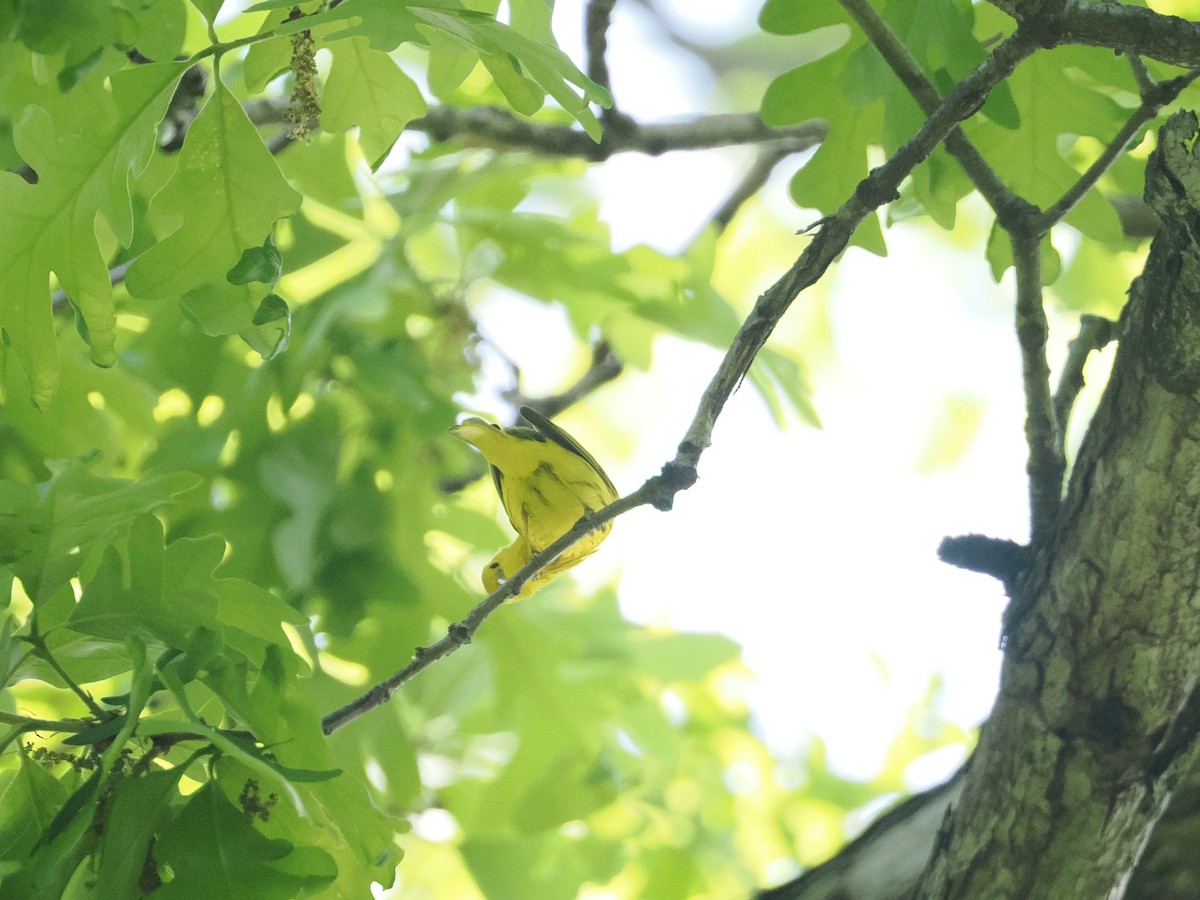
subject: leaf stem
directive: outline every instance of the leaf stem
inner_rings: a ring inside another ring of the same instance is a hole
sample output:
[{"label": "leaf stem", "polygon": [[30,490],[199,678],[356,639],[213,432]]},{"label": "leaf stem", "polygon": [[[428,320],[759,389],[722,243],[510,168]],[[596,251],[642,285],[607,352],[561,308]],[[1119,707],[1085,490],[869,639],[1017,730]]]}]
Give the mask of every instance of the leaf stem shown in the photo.
[{"label": "leaf stem", "polygon": [[110,718],[113,714],[99,706],[89,694],[81,688],[60,664],[45,642],[44,636],[37,634],[25,636],[24,640],[31,645],[32,654],[46,662],[59,676],[67,687],[82,701],[92,715],[102,722]]},{"label": "leaf stem", "polygon": [[225,54],[231,51],[280,36],[273,31],[263,32],[224,42],[218,40],[210,25],[210,35],[212,42],[209,46],[197,52],[186,60],[187,65],[193,65],[209,57],[214,57],[216,61]]},{"label": "leaf stem", "polygon": [[23,731],[45,731],[78,733],[95,725],[94,721],[83,719],[46,719],[21,715],[0,710],[0,723],[13,726]]}]

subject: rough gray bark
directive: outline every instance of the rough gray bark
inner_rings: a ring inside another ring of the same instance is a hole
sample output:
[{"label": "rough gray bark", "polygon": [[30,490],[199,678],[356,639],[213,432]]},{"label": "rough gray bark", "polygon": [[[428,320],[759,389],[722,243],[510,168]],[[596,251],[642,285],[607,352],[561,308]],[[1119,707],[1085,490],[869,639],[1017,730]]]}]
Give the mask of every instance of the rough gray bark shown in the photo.
[{"label": "rough gray bark", "polygon": [[[1121,324],[1119,351],[1109,383],[1075,462],[1068,492],[1051,540],[1036,550],[1032,567],[1019,582],[1007,620],[1008,637],[999,696],[962,783],[962,791],[939,828],[931,825],[947,807],[947,794],[931,792],[908,804],[909,813],[877,824],[840,858],[765,896],[781,898],[938,898],[944,900],[1087,900],[1123,898],[1156,825],[1196,759],[1200,726],[1200,128],[1193,113],[1178,113],[1164,126],[1147,169],[1146,199],[1162,221],[1144,271],[1133,285]],[[1179,870],[1180,854],[1160,839],[1129,897],[1196,897],[1194,873]],[[933,852],[919,881],[911,867],[878,863],[909,842],[887,839],[891,829],[921,836]],[[1197,821],[1200,787],[1193,803],[1182,803],[1163,829],[1163,838]],[[1192,829],[1185,858],[1196,857]]]}]

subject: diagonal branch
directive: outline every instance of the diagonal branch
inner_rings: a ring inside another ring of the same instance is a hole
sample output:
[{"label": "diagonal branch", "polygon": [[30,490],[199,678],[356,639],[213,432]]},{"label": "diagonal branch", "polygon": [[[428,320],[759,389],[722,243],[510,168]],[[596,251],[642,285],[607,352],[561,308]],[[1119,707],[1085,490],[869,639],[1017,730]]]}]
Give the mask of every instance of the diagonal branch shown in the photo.
[{"label": "diagonal branch", "polygon": [[993,87],[1010,74],[1017,64],[1037,50],[1036,40],[1019,28],[970,76],[962,81],[929,117],[916,134],[886,162],[875,169],[857,186],[855,193],[836,212],[822,220],[817,234],[789,271],[759,298],[701,399],[695,418],[681,442],[675,464],[694,466],[701,453],[710,445],[712,431],[719,413],[777,323],[799,293],[816,282],[848,244],[859,224],[875,209],[895,198],[901,181],[962,121],[975,111]]},{"label": "diagonal branch", "polygon": [[679,490],[691,486],[683,483],[668,484],[666,471],[647,480],[640,488],[590,516],[580,519],[571,529],[550,545],[535,555],[505,583],[471,610],[461,621],[450,626],[445,636],[430,646],[417,648],[409,664],[349,703],[322,718],[322,731],[328,735],[388,701],[397,689],[433,663],[469,643],[481,624],[509,599],[518,595],[523,586],[574,544],[600,526],[631,510],[647,504],[658,505]]},{"label": "diagonal branch", "polygon": [[[880,16],[868,0],[840,0],[842,5],[860,27],[868,39],[908,90],[926,115],[932,115],[942,102],[942,98],[921,69],[916,60]],[[1013,193],[999,178],[977,149],[956,126],[947,136],[945,146],[992,209],[998,213],[1008,207],[1016,199]]]},{"label": "diagonal branch", "polygon": [[[1200,69],[1195,69],[1174,79],[1159,83],[1150,82],[1140,61],[1132,66],[1142,94],[1142,102],[1098,157],[1060,199],[1043,213],[1043,227],[1047,229],[1058,222],[1094,187],[1101,177],[1125,151],[1129,143],[1143,126],[1157,116],[1162,107],[1174,101],[1178,95],[1200,75]],[[1138,76],[1140,71],[1146,80]]]},{"label": "diagonal branch", "polygon": [[418,648],[410,664],[323,719],[323,732],[329,734],[388,701],[396,689],[434,662],[468,643],[483,621],[559,555],[597,527],[639,506],[651,505],[663,512],[672,508],[675,495],[696,483],[698,462],[705,449],[711,445],[712,430],[729,396],[743,378],[778,322],[803,289],[815,283],[847,246],[858,225],[875,209],[894,198],[902,181],[958,123],[972,114],[993,87],[1009,75],[1019,62],[1035,51],[1038,45],[1020,29],[1002,43],[985,63],[952,91],[916,134],[886,162],[871,172],[837,211],[822,221],[814,238],[792,267],[758,299],[702,396],[695,415],[673,459],[635,491],[579,522],[569,531],[534,557],[498,590],[485,599],[433,646]]},{"label": "diagonal branch", "polygon": [[723,232],[744,204],[762,189],[777,165],[784,159],[796,151],[785,142],[777,141],[763,148],[759,151],[750,167],[710,218],[708,224]]}]

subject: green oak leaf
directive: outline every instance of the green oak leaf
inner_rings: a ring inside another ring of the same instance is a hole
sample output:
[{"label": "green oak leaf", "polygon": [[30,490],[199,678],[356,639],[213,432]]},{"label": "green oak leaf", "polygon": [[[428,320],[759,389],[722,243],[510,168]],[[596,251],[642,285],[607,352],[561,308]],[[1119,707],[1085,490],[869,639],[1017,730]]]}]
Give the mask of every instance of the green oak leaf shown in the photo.
[{"label": "green oak leaf", "polygon": [[175,876],[156,891],[154,895],[167,899],[224,897],[230,900],[288,900],[327,883],[331,876],[330,859],[325,853],[309,850],[300,871],[292,871],[288,863],[295,848],[288,840],[266,838],[228,800],[216,784],[210,782],[193,795],[175,820],[163,830],[155,844],[155,857],[169,866]]},{"label": "green oak leaf", "polygon": [[30,598],[40,605],[71,578],[92,550],[111,542],[122,528],[144,513],[172,500],[198,483],[195,476],[180,472],[143,479],[137,482],[96,476],[89,471],[84,463],[74,462],[62,468],[48,484],[39,488],[38,509],[15,505],[28,525],[29,548],[10,567],[21,579]]},{"label": "green oak leaf", "polygon": [[333,63],[322,97],[322,127],[329,132],[342,132],[354,125],[359,125],[359,143],[372,170],[379,166],[408,122],[424,114],[428,108],[418,88],[388,54],[372,49],[366,38],[352,38],[333,43]]},{"label": "green oak leaf", "polygon": [[137,259],[127,274],[126,285],[133,295],[149,299],[177,296],[226,276],[247,248],[260,246],[276,220],[297,211],[302,197],[287,182],[236,98],[218,81],[214,92],[192,124],[181,152],[177,171],[151,202],[151,216],[161,223],[174,222],[177,228]]},{"label": "green oak leaf", "polygon": [[115,314],[108,266],[96,238],[96,215],[102,213],[118,240],[127,245],[134,233],[129,181],[146,167],[155,146],[156,132],[184,65],[141,65],[111,75],[106,89],[100,79],[90,79],[49,107],[27,106],[14,127],[14,144],[21,157],[37,172],[37,184],[28,184],[16,174],[0,173],[0,247],[0,283],[6,286],[0,298],[0,328],[7,333],[13,353],[29,378],[32,400],[42,407],[52,402],[58,387],[58,357],[48,285],[53,272],[85,324],[93,362],[108,367],[115,362]]}]

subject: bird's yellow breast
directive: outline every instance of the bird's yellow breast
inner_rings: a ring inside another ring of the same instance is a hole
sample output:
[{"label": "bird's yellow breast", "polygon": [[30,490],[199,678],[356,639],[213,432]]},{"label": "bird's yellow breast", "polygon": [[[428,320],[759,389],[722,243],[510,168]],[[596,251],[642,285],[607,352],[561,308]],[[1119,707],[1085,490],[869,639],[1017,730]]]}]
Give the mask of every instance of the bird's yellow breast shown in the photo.
[{"label": "bird's yellow breast", "polygon": [[[533,555],[553,543],[583,517],[601,509],[618,498],[617,491],[599,465],[576,441],[548,420],[523,410],[537,428],[518,427],[503,429],[472,417],[451,430],[456,436],[477,448],[491,466],[500,500],[518,536],[517,541],[500,551],[484,569],[483,582],[490,592],[509,577]],[[605,523],[564,552],[520,593],[526,596],[547,580],[591,554],[611,530],[611,523]]]}]

